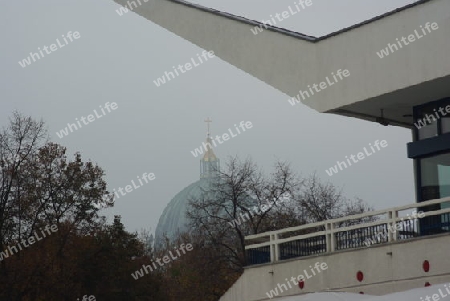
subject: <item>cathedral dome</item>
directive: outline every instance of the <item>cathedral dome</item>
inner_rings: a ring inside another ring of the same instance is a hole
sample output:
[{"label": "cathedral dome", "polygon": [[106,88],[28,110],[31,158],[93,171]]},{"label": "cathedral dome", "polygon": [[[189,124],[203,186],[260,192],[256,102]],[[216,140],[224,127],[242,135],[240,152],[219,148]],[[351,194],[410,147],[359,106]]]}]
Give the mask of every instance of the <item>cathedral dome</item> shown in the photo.
[{"label": "cathedral dome", "polygon": [[[220,161],[215,155],[212,148],[213,143],[209,132],[209,123],[206,141],[203,145],[202,152],[204,151],[203,157],[200,161],[200,171],[201,169],[200,179],[186,187],[174,196],[162,213],[155,231],[155,245],[157,249],[164,241],[165,236],[170,240],[172,240],[180,233],[188,231],[188,219],[186,216],[189,201],[195,199],[199,199],[204,192],[208,190],[208,186],[211,182],[211,179],[215,178],[220,168]],[[205,122],[211,122],[209,119]]]},{"label": "cathedral dome", "polygon": [[205,190],[207,190],[209,182],[209,178],[201,178],[201,179],[189,185],[175,195],[166,207],[161,215],[155,231],[155,244],[158,245],[164,241],[164,235],[171,240],[177,236],[180,233],[187,231],[188,218],[186,216],[186,212],[188,208],[188,204],[189,200],[200,198]]}]

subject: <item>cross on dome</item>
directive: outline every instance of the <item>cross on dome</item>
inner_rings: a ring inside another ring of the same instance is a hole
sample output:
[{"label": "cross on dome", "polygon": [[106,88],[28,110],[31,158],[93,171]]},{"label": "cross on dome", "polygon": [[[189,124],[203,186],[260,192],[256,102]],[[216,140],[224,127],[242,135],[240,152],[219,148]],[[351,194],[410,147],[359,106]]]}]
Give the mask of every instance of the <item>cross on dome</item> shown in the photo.
[{"label": "cross on dome", "polygon": [[207,123],[207,135],[209,138],[210,134],[210,124],[212,121],[209,117],[205,120],[203,121]]}]

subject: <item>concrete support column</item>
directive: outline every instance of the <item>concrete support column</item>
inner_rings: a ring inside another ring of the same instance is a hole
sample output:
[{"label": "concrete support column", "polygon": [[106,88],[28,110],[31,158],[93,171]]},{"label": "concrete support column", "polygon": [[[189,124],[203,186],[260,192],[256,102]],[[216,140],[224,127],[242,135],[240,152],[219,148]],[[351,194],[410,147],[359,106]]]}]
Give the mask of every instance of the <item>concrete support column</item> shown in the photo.
[{"label": "concrete support column", "polygon": [[389,221],[387,225],[388,225],[388,241],[391,242],[396,241],[398,237],[398,234],[396,228],[396,221],[395,221],[398,216],[398,212],[395,210],[393,210],[389,212]]},{"label": "concrete support column", "polygon": [[280,252],[278,242],[279,235],[277,234],[271,234],[270,237],[270,256],[271,262],[275,262],[279,261],[280,257]]},{"label": "concrete support column", "polygon": [[334,231],[334,223],[330,222],[326,223],[326,248],[327,252],[334,252],[336,248],[336,239]]}]

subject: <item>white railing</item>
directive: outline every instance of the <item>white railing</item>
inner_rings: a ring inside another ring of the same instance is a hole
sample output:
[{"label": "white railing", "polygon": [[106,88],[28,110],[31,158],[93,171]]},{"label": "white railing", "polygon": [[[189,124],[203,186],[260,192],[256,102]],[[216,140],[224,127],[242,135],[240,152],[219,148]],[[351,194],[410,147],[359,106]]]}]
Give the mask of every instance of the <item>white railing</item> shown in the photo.
[{"label": "white railing", "polygon": [[[248,236],[244,237],[246,241],[257,240],[258,243],[247,245],[244,249],[249,250],[264,247],[270,247],[270,262],[275,262],[280,260],[280,244],[296,241],[304,241],[311,238],[315,238],[319,241],[324,238],[325,245],[318,243],[310,243],[309,247],[314,245],[321,246],[319,253],[329,253],[334,252],[339,249],[337,245],[338,237],[340,233],[346,235],[350,230],[354,233],[359,230],[361,233],[371,227],[382,226],[379,228],[395,229],[397,224],[406,222],[404,216],[400,216],[401,212],[406,210],[415,209],[420,212],[420,208],[432,205],[441,205],[450,201],[450,197],[437,199],[419,203],[416,203],[384,210],[372,211],[360,214],[293,227]],[[423,212],[420,216],[423,218],[430,216],[439,216],[446,213],[450,213],[450,208],[440,209],[441,210]],[[386,242],[393,242],[399,239],[401,231],[388,231]],[[283,238],[281,236],[288,236],[291,232],[312,230],[316,232]],[[344,226],[352,223],[360,222],[350,226]],[[363,246],[359,244],[355,248]],[[360,221],[365,219],[369,222]],[[449,227],[447,223],[447,232]],[[317,231],[318,228],[323,230]],[[418,217],[415,221],[419,220]]]}]

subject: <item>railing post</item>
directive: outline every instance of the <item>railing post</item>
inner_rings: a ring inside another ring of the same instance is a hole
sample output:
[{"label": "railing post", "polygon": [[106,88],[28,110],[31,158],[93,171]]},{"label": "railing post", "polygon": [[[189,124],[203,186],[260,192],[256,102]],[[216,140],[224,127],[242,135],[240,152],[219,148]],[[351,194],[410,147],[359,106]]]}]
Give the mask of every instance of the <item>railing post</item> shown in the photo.
[{"label": "railing post", "polygon": [[327,252],[334,252],[335,250],[336,244],[336,240],[334,232],[334,223],[332,222],[328,222],[325,224],[326,240],[326,248]]},{"label": "railing post", "polygon": [[393,242],[397,240],[398,236],[396,225],[396,221],[395,221],[398,216],[398,212],[395,210],[393,210],[389,212],[389,221],[387,225],[388,229],[388,242]]},{"label": "railing post", "polygon": [[336,248],[336,232],[333,230],[335,230],[335,226],[334,222],[332,222],[330,223],[331,239],[331,252],[335,252]]},{"label": "railing post", "polygon": [[274,262],[279,261],[280,255],[280,251],[278,241],[279,235],[277,234],[271,234],[270,237],[270,256],[271,262]]}]

